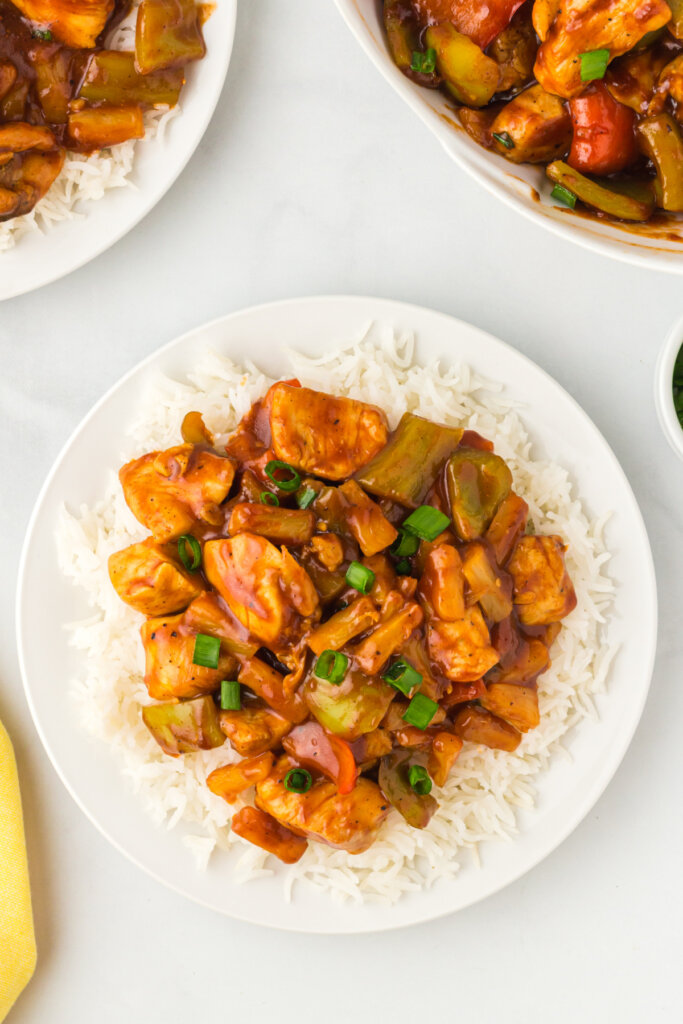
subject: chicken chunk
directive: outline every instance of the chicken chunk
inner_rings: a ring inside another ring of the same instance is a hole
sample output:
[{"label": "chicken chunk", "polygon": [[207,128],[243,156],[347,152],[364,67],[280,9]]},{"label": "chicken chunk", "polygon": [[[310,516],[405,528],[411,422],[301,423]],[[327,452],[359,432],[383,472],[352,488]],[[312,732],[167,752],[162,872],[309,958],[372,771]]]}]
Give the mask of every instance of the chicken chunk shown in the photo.
[{"label": "chicken chunk", "polygon": [[471,682],[479,679],[499,661],[499,655],[490,642],[489,632],[481,612],[477,606],[472,606],[466,610],[465,616],[460,620],[450,622],[434,619],[428,625],[427,638],[430,655],[442,673],[449,679],[456,682]]},{"label": "chicken chunk", "polygon": [[200,576],[184,570],[178,560],[172,547],[158,544],[152,537],[145,541],[130,546],[111,555],[108,564],[110,579],[121,599],[139,612],[149,616],[161,616],[175,613],[187,607],[204,589]]},{"label": "chicken chunk", "polygon": [[363,777],[359,778],[353,790],[345,795],[340,795],[334,783],[326,779],[317,780],[306,794],[291,793],[285,788],[284,779],[289,770],[296,767],[296,762],[284,755],[277,763],[272,773],[256,787],[256,805],[287,827],[335,847],[356,854],[367,850],[371,845],[380,826],[389,813],[389,805],[375,783]]},{"label": "chicken chunk", "polygon": [[572,126],[569,112],[562,100],[546,92],[541,85],[535,84],[521,93],[504,106],[493,122],[491,129],[493,133],[509,136],[514,145],[501,150],[508,160],[518,163],[545,163],[568,152],[572,136]]},{"label": "chicken chunk", "polygon": [[536,79],[547,92],[566,98],[578,95],[586,86],[581,79],[581,54],[599,49],[609,49],[611,59],[633,49],[643,36],[664,26],[671,18],[671,10],[665,0],[564,0],[535,0],[533,11],[534,25],[542,43],[538,51],[534,70]]},{"label": "chicken chunk", "polygon": [[386,419],[381,411],[364,403],[278,382],[271,388],[265,403],[270,405],[270,423],[273,449],[278,459],[283,460],[297,468],[331,480],[340,480],[349,476],[372,459],[386,443],[388,434]]},{"label": "chicken chunk", "polygon": [[237,711],[221,711],[219,720],[221,729],[237,753],[245,757],[251,758],[277,747],[292,727],[292,722],[257,701]]},{"label": "chicken chunk", "polygon": [[234,465],[232,461],[190,444],[183,444],[167,450],[151,452],[122,466],[119,475],[126,501],[137,519],[151,531],[157,541],[166,542],[190,531],[197,520],[218,524],[222,521],[223,515],[218,507],[228,495],[234,476]]},{"label": "chicken chunk", "polygon": [[27,19],[38,25],[48,26],[55,39],[74,48],[93,48],[97,40],[114,8],[114,0],[13,0],[15,5]]},{"label": "chicken chunk", "polygon": [[521,622],[525,625],[546,625],[561,620],[575,608],[577,601],[573,585],[565,567],[564,558],[565,545],[558,536],[526,536],[521,538],[514,550],[507,567],[513,578],[513,599]]},{"label": "chicken chunk", "polygon": [[319,599],[314,586],[306,571],[284,547],[279,550],[264,537],[245,532],[231,538],[207,542],[204,549],[204,565],[206,574],[210,582],[224,599],[236,617],[249,632],[268,646],[275,647],[296,640],[310,623],[320,618]]},{"label": "chicken chunk", "polygon": [[257,808],[245,806],[231,819],[231,828],[232,832],[277,857],[286,864],[296,863],[307,849],[307,843],[305,839],[292,833],[269,815]]}]

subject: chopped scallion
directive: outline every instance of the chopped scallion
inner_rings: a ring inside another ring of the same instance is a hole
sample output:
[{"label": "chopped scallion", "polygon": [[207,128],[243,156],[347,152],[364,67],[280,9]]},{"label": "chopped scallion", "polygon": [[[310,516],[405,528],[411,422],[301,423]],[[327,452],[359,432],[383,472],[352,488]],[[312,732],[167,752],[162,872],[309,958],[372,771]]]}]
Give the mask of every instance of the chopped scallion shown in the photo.
[{"label": "chopped scallion", "polygon": [[220,639],[209,635],[199,633],[196,635],[193,656],[193,664],[214,669],[218,668],[220,652]]},{"label": "chopped scallion", "polygon": [[421,693],[417,693],[411,700],[402,718],[411,725],[423,730],[429,725],[438,709],[438,704]]},{"label": "chopped scallion", "polygon": [[507,149],[511,149],[515,147],[515,143],[511,136],[507,132],[503,132],[499,133],[493,132],[492,137]]},{"label": "chopped scallion", "polygon": [[581,81],[586,82],[604,78],[610,58],[610,49],[603,48],[579,54],[581,63],[580,74]]},{"label": "chopped scallion", "polygon": [[279,506],[280,502],[278,497],[273,492],[269,491],[263,491],[260,495],[260,502],[265,505],[275,506]]},{"label": "chopped scallion", "polygon": [[577,196],[561,184],[556,184],[551,192],[551,198],[555,199],[564,205],[568,206],[569,208],[574,209],[577,201]]},{"label": "chopped scallion", "polygon": [[312,787],[312,776],[307,770],[300,768],[295,768],[287,772],[284,781],[285,787],[288,791],[301,794],[306,792]]},{"label": "chopped scallion", "polygon": [[396,572],[400,575],[410,575],[412,567],[410,561],[406,558],[402,558],[397,561],[395,566]]},{"label": "chopped scallion", "polygon": [[398,538],[395,540],[390,549],[391,554],[399,558],[406,557],[410,557],[417,553],[419,546],[419,536],[400,528]]},{"label": "chopped scallion", "polygon": [[[285,492],[291,492],[296,490],[299,486],[301,481],[299,473],[289,464],[281,460],[270,460],[266,465],[265,470],[266,474],[275,484],[279,489]],[[289,474],[283,478],[282,473]]]},{"label": "chopped scallion", "polygon": [[223,680],[221,683],[221,690],[220,705],[223,710],[241,710],[241,693],[240,682],[233,680]]},{"label": "chopped scallion", "polygon": [[297,504],[300,509],[305,510],[311,505],[317,496],[316,491],[310,487],[306,487],[297,497]]},{"label": "chopped scallion", "polygon": [[410,514],[403,523],[403,530],[423,540],[432,541],[444,531],[450,523],[450,518],[433,506],[423,505]]},{"label": "chopped scallion", "polygon": [[[185,569],[189,571],[195,571],[201,565],[202,557],[201,547],[197,539],[193,536],[189,534],[184,534],[179,537],[177,544],[178,555]],[[188,546],[191,552],[191,557],[188,551]]]},{"label": "chopped scallion", "polygon": [[357,590],[361,593],[366,594],[371,590],[375,580],[375,573],[357,561],[353,561],[348,567],[345,578],[348,585]]},{"label": "chopped scallion", "polygon": [[432,788],[432,781],[426,769],[419,765],[411,765],[409,769],[408,776],[411,787],[417,794],[423,796],[429,794]]},{"label": "chopped scallion", "polygon": [[430,47],[426,52],[416,51],[412,51],[411,70],[419,73],[428,74],[433,74],[436,68],[436,50]]},{"label": "chopped scallion", "polygon": [[319,678],[339,686],[345,677],[349,661],[348,657],[340,652],[332,650],[324,650],[317,660],[314,669],[315,675]]},{"label": "chopped scallion", "polygon": [[403,658],[398,658],[382,676],[382,679],[401,692],[408,697],[412,691],[421,684],[423,677],[418,671]]}]

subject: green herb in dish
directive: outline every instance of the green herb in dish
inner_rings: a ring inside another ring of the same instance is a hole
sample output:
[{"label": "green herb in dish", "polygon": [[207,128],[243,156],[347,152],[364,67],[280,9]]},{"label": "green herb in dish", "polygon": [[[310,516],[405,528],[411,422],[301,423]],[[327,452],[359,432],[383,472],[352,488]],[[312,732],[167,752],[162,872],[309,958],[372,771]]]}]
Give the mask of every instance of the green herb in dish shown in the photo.
[{"label": "green herb in dish", "polygon": [[679,350],[674,366],[672,384],[674,407],[680,424],[683,429],[683,345]]}]

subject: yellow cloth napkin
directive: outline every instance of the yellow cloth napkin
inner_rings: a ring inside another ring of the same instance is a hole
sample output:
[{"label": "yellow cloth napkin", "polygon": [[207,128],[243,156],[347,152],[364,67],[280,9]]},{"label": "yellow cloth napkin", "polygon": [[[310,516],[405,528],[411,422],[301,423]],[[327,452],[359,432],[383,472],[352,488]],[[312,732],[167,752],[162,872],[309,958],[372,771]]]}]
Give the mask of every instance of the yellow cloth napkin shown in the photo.
[{"label": "yellow cloth napkin", "polygon": [[36,954],[22,813],[14,752],[6,731],[0,721],[0,1023],[4,1020],[15,1001],[33,974],[36,962]]}]

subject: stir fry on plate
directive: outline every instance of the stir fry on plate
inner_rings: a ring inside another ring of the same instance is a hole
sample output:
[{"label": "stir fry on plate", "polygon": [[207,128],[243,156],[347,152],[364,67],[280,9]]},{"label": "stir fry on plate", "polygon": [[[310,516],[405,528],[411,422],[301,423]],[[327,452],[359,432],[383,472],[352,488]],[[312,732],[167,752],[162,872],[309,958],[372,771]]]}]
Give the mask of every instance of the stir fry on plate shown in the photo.
[{"label": "stir fry on plate", "polygon": [[140,711],[151,734],[169,757],[229,744],[235,754],[207,777],[211,791],[239,806],[231,821],[234,832],[290,864],[300,859],[310,839],[358,854],[370,847],[392,805],[414,828],[425,828],[438,807],[436,796],[466,742],[511,752],[539,721],[537,680],[549,665],[552,644],[577,599],[565,567],[563,538],[532,532],[526,502],[514,492],[511,470],[479,433],[441,425],[407,412],[392,433],[383,412],[368,404],[303,388],[297,381],[282,381],[254,405],[220,452],[198,413],[186,414],[182,443],[165,451],[152,451],[123,466],[119,476],[128,506],[151,536],[110,556],[109,575],[120,598],[147,617],[141,628],[149,702]]},{"label": "stir fry on plate", "polygon": [[0,0],[0,222],[28,213],[46,193],[61,171],[67,151],[88,153],[145,136],[144,111],[154,108],[176,106],[184,83],[185,65],[204,56],[205,48],[201,27],[202,9],[192,0],[142,0],[137,9],[134,52],[107,49],[105,41],[115,26],[130,12],[130,0]]},{"label": "stir fry on plate", "polygon": [[541,164],[554,185],[552,197],[573,209],[578,201],[599,214],[627,221],[647,221],[656,210],[683,212],[683,0],[506,0],[383,0],[384,23],[393,60],[407,76],[425,88],[442,89],[456,103],[462,126],[475,141],[515,164]]}]

